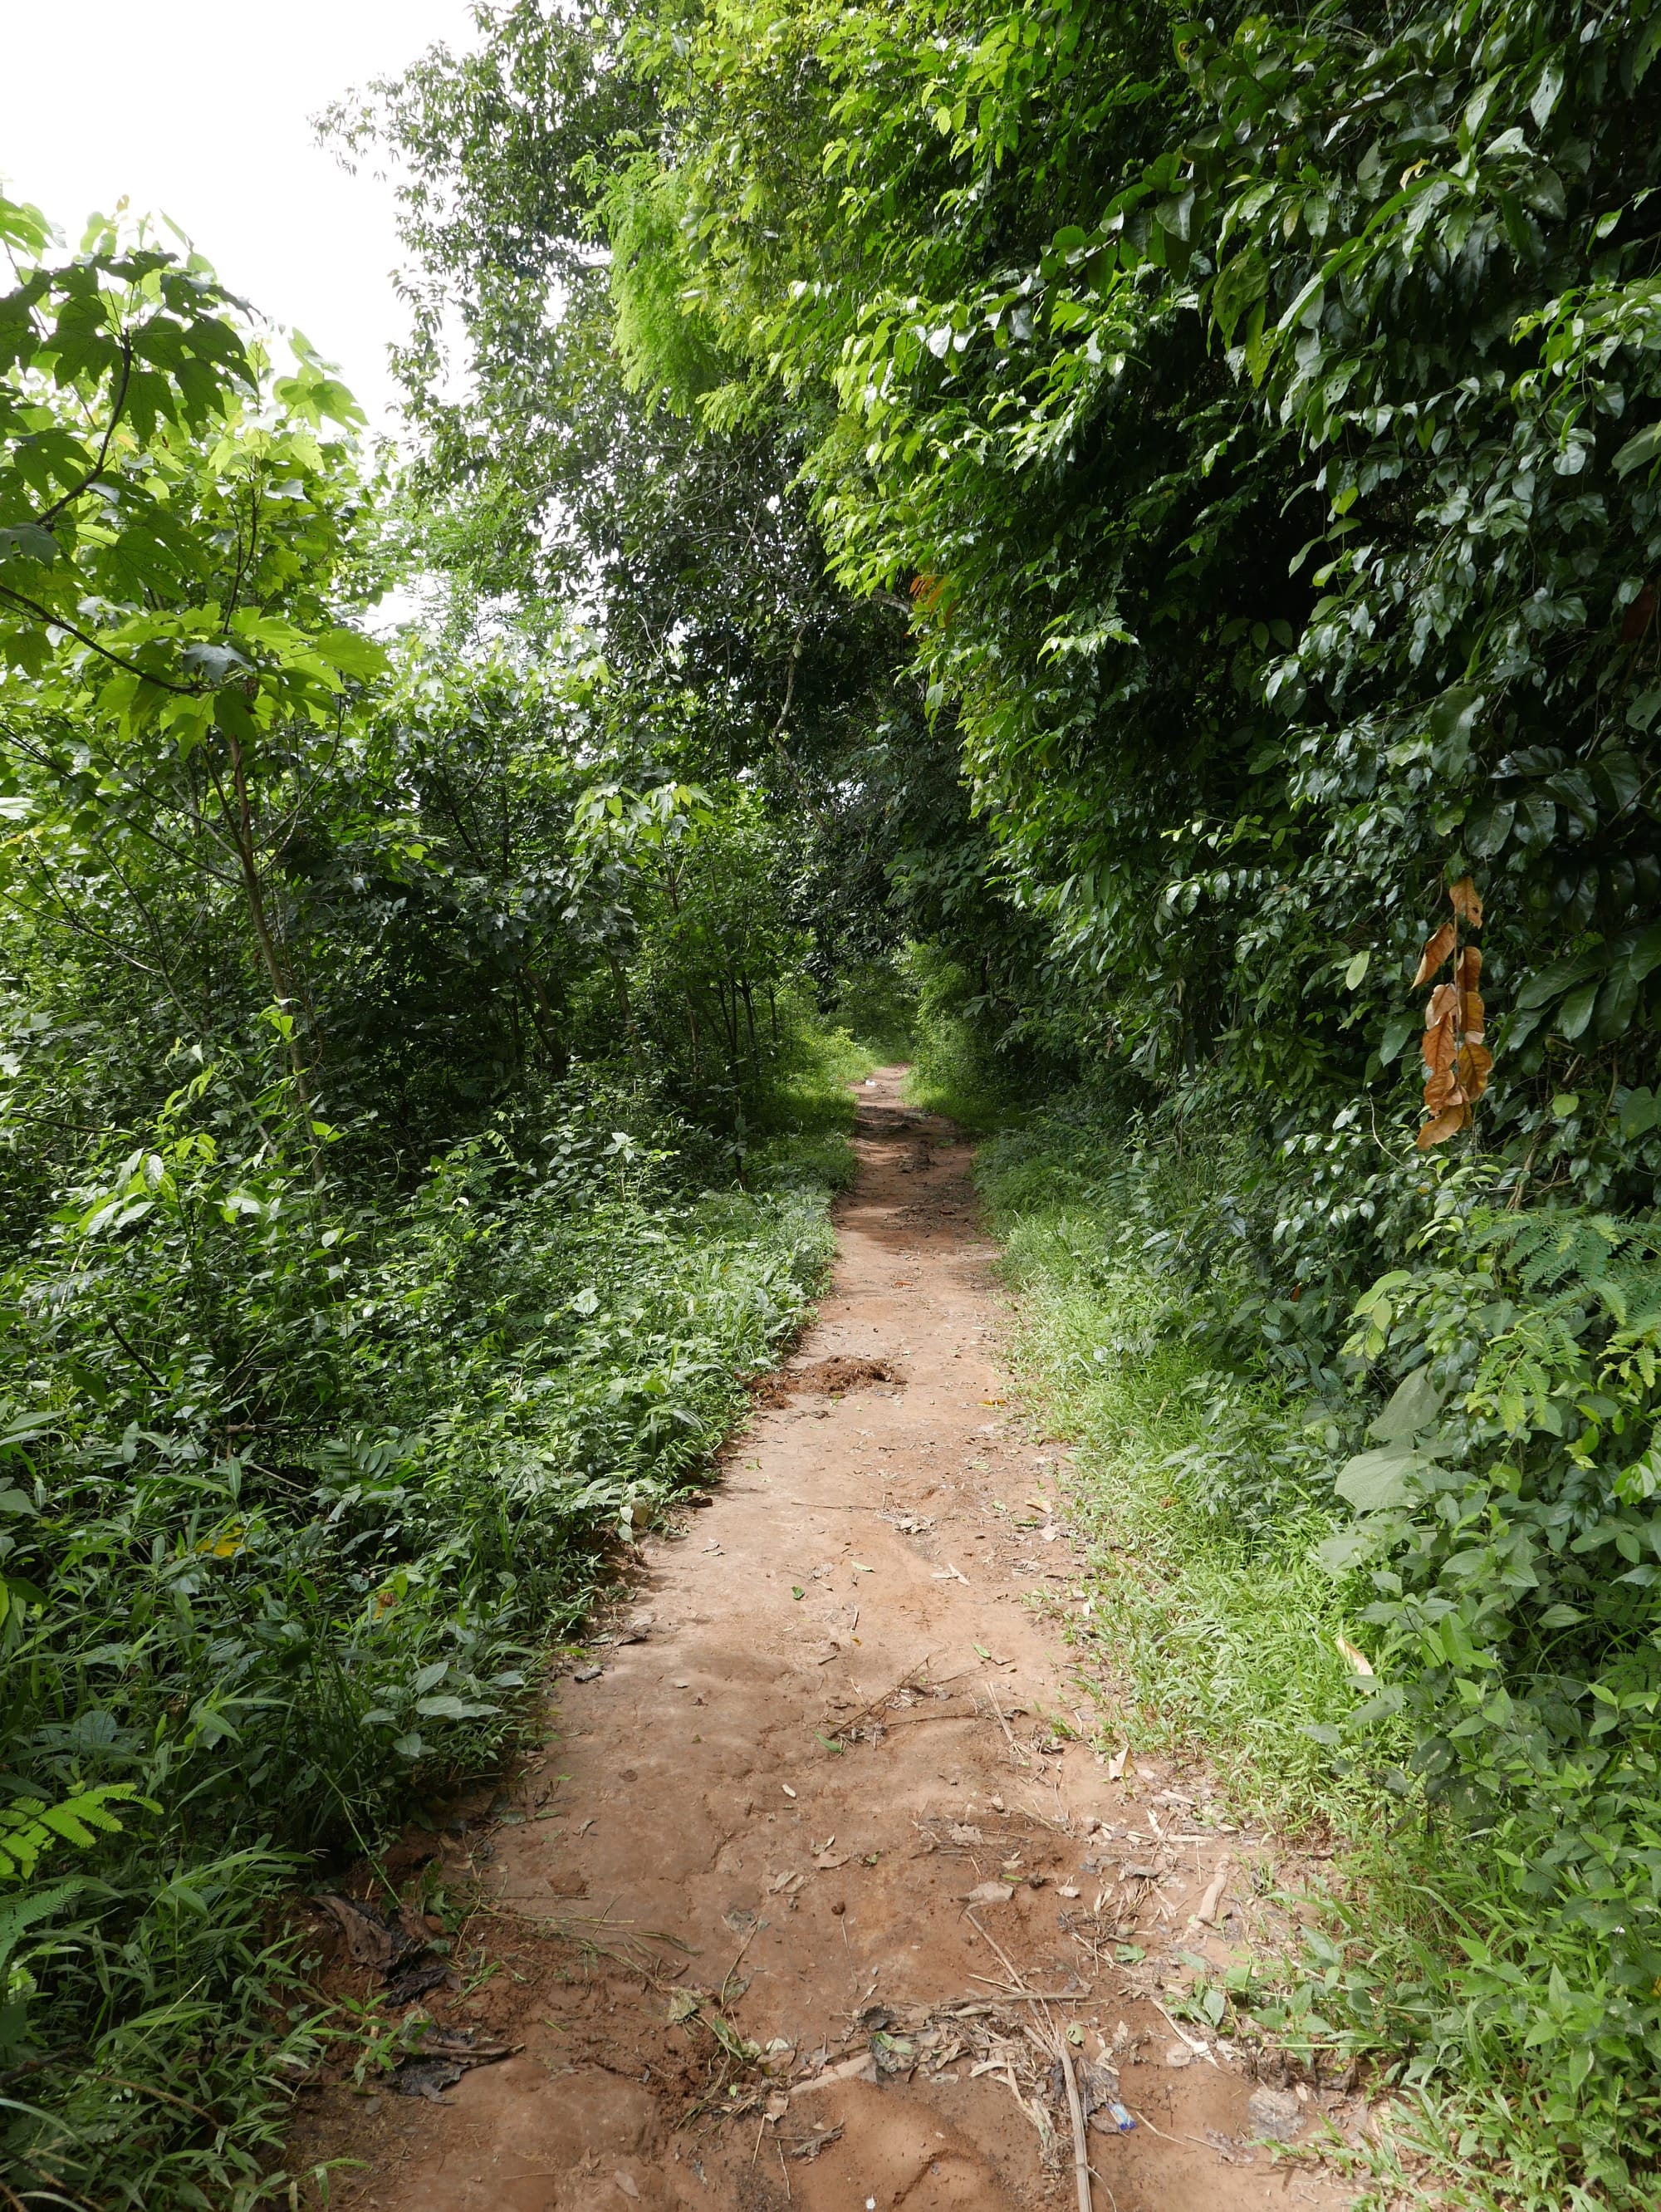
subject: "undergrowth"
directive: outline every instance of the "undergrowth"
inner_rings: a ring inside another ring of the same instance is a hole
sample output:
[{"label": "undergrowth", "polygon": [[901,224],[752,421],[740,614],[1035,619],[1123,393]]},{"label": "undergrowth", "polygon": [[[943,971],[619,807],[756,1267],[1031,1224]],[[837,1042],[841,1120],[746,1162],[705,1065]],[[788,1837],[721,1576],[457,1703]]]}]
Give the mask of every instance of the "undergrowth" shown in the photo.
[{"label": "undergrowth", "polygon": [[[1324,1824],[1339,1844],[1336,1883],[1260,2020],[1314,2063],[1362,2059],[1399,2094],[1391,2138],[1376,2154],[1381,2200],[1411,2170],[1468,2203],[1522,2212],[1652,2205],[1661,2124],[1652,2056],[1661,2021],[1661,1823],[1652,1411],[1661,1283],[1646,1229],[1570,1210],[1508,1212],[1500,1167],[1380,1159],[1361,1211],[1348,1131],[1274,1136],[1202,1101],[1187,1111],[1103,1088],[1011,1116],[982,1147],[977,1173],[1017,1297],[1017,1358],[1049,1423],[1076,1444],[1072,1510],[1088,1547],[1094,1644],[1145,1742],[1203,1750],[1242,1806],[1294,1830]],[[951,1066],[936,1062],[916,1087],[949,1111]]]},{"label": "undergrowth", "polygon": [[287,2186],[276,2164],[290,2094],[324,2030],[284,1923],[284,1897],[466,1778],[489,1773],[531,1725],[543,1652],[572,1632],[668,1498],[698,1477],[745,1401],[742,1377],[769,1366],[802,1321],[832,1248],[825,1198],[850,1173],[848,1076],[869,1063],[845,1035],[808,1037],[741,1152],[728,1159],[618,1077],[578,1078],[439,1157],[400,1206],[360,1206],[252,1137],[233,1067],[197,1068],[151,1124],[114,1142],[0,1284],[9,1390],[0,1435],[7,1802],[0,1809],[0,2161],[12,2203],[106,2208],[250,2207]]},{"label": "undergrowth", "polygon": [[[1093,1638],[1139,1718],[1142,1741],[1173,1747],[1203,1739],[1239,1802],[1283,1823],[1302,1823],[1331,1810],[1331,1758],[1306,1729],[1345,1717],[1355,1704],[1348,1670],[1332,1639],[1347,1626],[1331,1582],[1312,1555],[1331,1520],[1303,1492],[1286,1401],[1267,1379],[1251,1382],[1216,1371],[1184,1332],[1189,1308],[1179,1284],[1149,1267],[1145,1240],[1115,1217],[1107,1158],[1039,1117],[984,1146],[977,1169],[981,1191],[1004,1249],[1006,1278],[1018,1293],[1016,1360],[1041,1392],[1046,1419],[1078,1445],[1072,1491],[1075,1522],[1090,1546]],[[1224,1425],[1232,1437],[1259,1438],[1263,1482],[1276,1492],[1276,1509],[1250,1528],[1208,1507],[1203,1474]],[[1181,1181],[1202,1201],[1203,1170],[1192,1165]]]}]

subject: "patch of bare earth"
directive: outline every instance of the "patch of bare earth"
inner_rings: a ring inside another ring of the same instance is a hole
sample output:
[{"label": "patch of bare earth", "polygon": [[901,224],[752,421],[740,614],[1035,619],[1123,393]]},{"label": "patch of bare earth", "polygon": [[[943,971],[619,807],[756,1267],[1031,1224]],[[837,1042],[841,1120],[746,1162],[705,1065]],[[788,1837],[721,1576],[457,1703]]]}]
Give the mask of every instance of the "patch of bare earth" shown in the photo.
[{"label": "patch of bare earth", "polygon": [[[1004,1403],[999,1322],[961,1146],[899,1103],[899,1069],[860,1091],[858,1182],[838,1206],[840,1261],[814,1329],[729,1451],[713,1500],[646,1548],[638,1597],[590,1668],[562,1682],[545,1755],[401,1869],[413,1937],[423,1883],[477,1896],[448,1978],[420,1996],[445,2065],[369,2097],[332,2081],[303,2093],[290,2164],[353,2157],[329,2195],[346,2212],[991,2212],[1090,2203],[1104,2212],[1241,2212],[1272,2203],[1337,2208],[1350,2196],[1331,2172],[1278,2164],[1267,2137],[1356,2134],[1367,2108],[1340,2086],[1295,2081],[1177,2012],[1199,1959],[1220,1972],[1283,1933],[1267,1905],[1269,1839],[1232,1826],[1205,1780],[1099,1750],[1062,1623],[1084,1601],[1063,1517],[1064,1461],[1028,1437]],[[342,1954],[339,1977],[375,1987],[375,1965]],[[403,1948],[395,1970],[433,1975]]]}]

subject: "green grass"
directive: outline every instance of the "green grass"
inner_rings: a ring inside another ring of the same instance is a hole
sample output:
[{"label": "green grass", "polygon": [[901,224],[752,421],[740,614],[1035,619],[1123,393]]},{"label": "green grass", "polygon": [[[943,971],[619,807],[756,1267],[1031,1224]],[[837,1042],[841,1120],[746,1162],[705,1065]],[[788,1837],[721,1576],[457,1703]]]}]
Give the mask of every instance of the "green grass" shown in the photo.
[{"label": "green grass", "polygon": [[[747,1158],[744,1186],[689,1182],[671,1130],[619,1136],[622,1100],[579,1096],[524,1149],[471,1139],[438,1161],[402,1209],[317,1216],[305,1195],[255,1219],[222,1200],[237,1168],[194,1150],[104,1261],[84,1242],[25,1262],[7,1285],[14,1389],[45,1425],[0,1406],[7,1686],[0,1762],[60,1814],[26,1883],[0,1889],[0,2067],[22,2065],[24,2088],[0,2102],[0,2169],[21,2200],[153,2212],[254,2205],[287,2193],[279,2156],[291,2092],[330,2026],[311,1998],[298,1944],[278,1936],[291,1894],[500,1764],[536,1724],[539,1679],[549,1644],[578,1633],[592,1597],[627,1572],[632,1542],[708,1462],[749,1401],[743,1378],[772,1364],[803,1322],[833,1250],[826,1200],[850,1172],[853,1046],[810,1037]],[[188,1352],[211,1327],[270,1379],[233,1450],[223,1416],[192,1413]],[[29,1304],[52,1266],[76,1267],[78,1336]],[[325,1271],[351,1254],[350,1296],[332,1295]],[[100,1326],[100,1297],[119,1299],[120,1336]],[[185,1384],[170,1389],[171,1348],[184,1347]]]},{"label": "green grass", "polygon": [[[1275,1379],[1267,1358],[1216,1373],[1216,1329],[1193,1326],[1231,1303],[1228,1280],[1197,1285],[1172,1259],[1185,1230],[1240,1178],[1227,1123],[1156,1146],[1119,1111],[1093,1115],[1076,1100],[1010,1115],[980,1146],[976,1176],[1015,1302],[1015,1363],[1024,1399],[1050,1434],[1072,1445],[1069,1516],[1085,1540],[1092,1616],[1069,1627],[1108,1711],[1135,1745],[1206,1759],[1239,1809],[1293,1833],[1327,1828],[1337,1847],[1326,1887],[1306,1901],[1307,1949],[1276,1964],[1257,2021],[1306,2062],[1337,2067],[1360,2055],[1398,2093],[1389,2130],[1370,2155],[1372,2203],[1382,2208],[1433,2184],[1444,2201],[1499,2212],[1646,2212],[1657,2202],[1653,2148],[1661,2106],[1652,2066],[1634,2070],[1613,2045],[1588,2076],[1567,2069],[1579,1996],[1605,1985],[1607,1944],[1597,1930],[1543,1919],[1525,1861],[1512,1867],[1485,1838],[1391,1781],[1412,1747],[1395,1723],[1353,1762],[1313,1735],[1344,1720],[1358,1689],[1334,1639],[1369,1640],[1341,1608],[1345,1591],[1312,1556],[1333,1526],[1331,1472],[1346,1447]],[[961,1040],[943,1053],[925,1034],[912,1092],[969,1123],[997,1097]]]},{"label": "green grass", "polygon": [[[1238,1536],[1196,1506],[1171,1464],[1173,1455],[1207,1443],[1212,1390],[1197,1354],[1174,1333],[1169,1294],[1131,1256],[1106,1257],[1102,1214],[1031,1201],[1029,1166],[994,1139],[982,1152],[979,1179],[1017,1297],[1016,1364],[1047,1424],[1077,1447],[1069,1486],[1073,1520],[1089,1546],[1093,1626],[1085,1637],[1123,1693],[1137,1741],[1179,1750],[1203,1745],[1242,1808],[1293,1824],[1335,1811],[1328,1757],[1306,1729],[1342,1718],[1355,1701],[1350,1678],[1332,1639],[1343,1627],[1331,1579],[1311,1560],[1312,1546],[1331,1524],[1314,1510],[1288,1515],[1254,1541]],[[1249,1406],[1268,1433],[1288,1417],[1265,1387]]]}]

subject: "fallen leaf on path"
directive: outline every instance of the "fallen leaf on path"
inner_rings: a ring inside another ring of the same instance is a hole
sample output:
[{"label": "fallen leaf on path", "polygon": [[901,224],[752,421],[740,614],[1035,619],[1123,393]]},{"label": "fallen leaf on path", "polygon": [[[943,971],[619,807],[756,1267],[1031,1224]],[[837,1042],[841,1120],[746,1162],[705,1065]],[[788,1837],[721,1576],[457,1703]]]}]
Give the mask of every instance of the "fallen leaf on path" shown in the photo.
[{"label": "fallen leaf on path", "polygon": [[1255,2154],[1242,2147],[1239,2141],[1215,2129],[1206,2129],[1205,2139],[1216,2149],[1221,2159],[1228,2164],[1250,2165],[1255,2163]]},{"label": "fallen leaf on path", "polygon": [[1228,1869],[1226,1861],[1217,1869],[1203,1896],[1195,1917],[1199,1922],[1209,1924],[1215,1922],[1228,1883]]},{"label": "fallen leaf on path", "polygon": [[575,1669],[572,1679],[578,1683],[586,1683],[600,1677],[604,1670],[598,1663],[591,1663]]},{"label": "fallen leaf on path", "polygon": [[1248,2100],[1247,2115],[1254,2133],[1274,2141],[1292,2141],[1306,2124],[1303,2109],[1295,2094],[1264,2088],[1256,2092]]},{"label": "fallen leaf on path", "polygon": [[980,1845],[985,1841],[980,1828],[968,1824],[951,1823],[949,1831],[951,1841],[955,1844],[964,1846]]},{"label": "fallen leaf on path", "polygon": [[466,2069],[494,2063],[514,2055],[521,2046],[477,2037],[474,2030],[448,2031],[428,2026],[423,2033],[421,2047],[401,2063],[393,2074],[391,2085],[397,2094],[421,2096],[435,2102],[443,2102],[442,2090],[453,2085]]},{"label": "fallen leaf on path", "polygon": [[805,2162],[813,2162],[822,2151],[842,2137],[843,2124],[839,2123],[790,2147],[788,2155],[794,2160]]},{"label": "fallen leaf on path", "polygon": [[834,1853],[827,1849],[817,1855],[815,1861],[815,1869],[823,1871],[834,1870],[849,1863],[849,1855]]},{"label": "fallen leaf on path", "polygon": [[373,1909],[353,1899],[334,1893],[325,1893],[318,1897],[315,1901],[340,1929],[351,1962],[385,1973],[396,1955],[411,1948],[409,1937],[387,1924]]},{"label": "fallen leaf on path", "polygon": [[948,1580],[954,1579],[967,1585],[969,1579],[955,1566],[949,1564],[942,1570],[935,1571],[931,1578],[937,1580]]},{"label": "fallen leaf on path", "polygon": [[441,2093],[458,2082],[464,2069],[461,2065],[445,2059],[411,2059],[403,2062],[393,2075],[391,2085],[396,2094],[421,2097],[437,2103],[448,2102]]},{"label": "fallen leaf on path", "polygon": [[1128,1757],[1128,1747],[1115,1753],[1106,1762],[1106,1776],[1109,1780],[1118,1780],[1123,1777]]},{"label": "fallen leaf on path", "polygon": [[632,2177],[619,2169],[614,2174],[613,2179],[615,2185],[626,2197],[633,2201],[639,2201],[640,2197],[640,2188]]},{"label": "fallen leaf on path", "polygon": [[866,2075],[874,2080],[876,2072],[875,2063],[869,2052],[861,2052],[811,2077],[793,2085],[793,2094],[799,2095],[820,2087]]},{"label": "fallen leaf on path", "polygon": [[447,1959],[434,1957],[411,1965],[387,1978],[384,1990],[386,2002],[395,2006],[404,2006],[450,1980],[452,1971]]},{"label": "fallen leaf on path", "polygon": [[1000,1881],[987,1881],[978,1886],[969,1894],[965,1901],[970,1905],[1007,1904],[1013,1894],[1013,1887]]},{"label": "fallen leaf on path", "polygon": [[794,1788],[787,1784],[780,1784],[783,1793],[791,1799],[795,1799],[797,1794]]}]

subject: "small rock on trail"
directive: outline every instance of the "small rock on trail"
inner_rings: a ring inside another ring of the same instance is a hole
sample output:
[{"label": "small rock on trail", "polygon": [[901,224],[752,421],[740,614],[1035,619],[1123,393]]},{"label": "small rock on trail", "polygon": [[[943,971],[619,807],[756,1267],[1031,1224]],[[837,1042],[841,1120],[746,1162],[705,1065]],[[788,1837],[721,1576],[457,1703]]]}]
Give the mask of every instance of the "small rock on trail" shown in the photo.
[{"label": "small rock on trail", "polygon": [[[1173,2034],[1155,1977],[1183,1946],[1224,1959],[1243,1934],[1220,1892],[1218,1929],[1191,1921],[1221,1863],[1220,1838],[1198,1831],[1149,1766],[1102,1760],[1087,1741],[1056,1613],[1079,1602],[1052,1451],[1029,1443],[1004,1405],[998,1308],[974,1218],[968,1149],[899,1101],[900,1068],[858,1090],[860,1176],[836,1209],[840,1257],[815,1327],[728,1448],[712,1503],[646,1547],[630,1616],[642,1632],[560,1682],[548,1750],[515,1779],[516,1814],[444,1838],[423,1879],[476,1884],[480,1906],[457,1951],[494,1970],[425,2000],[441,2028],[477,2027],[515,2054],[464,2071],[440,2103],[323,2089],[294,2132],[290,2171],[333,2155],[364,2161],[335,2179],[329,2203],[347,2212],[838,2212],[870,2204],[912,2212],[998,2212],[1079,2203],[1059,2039],[1071,2028],[1096,2205],[1125,2212],[1243,2212],[1283,2201],[1287,2185],[1247,2108],[1258,2084],[1205,2033],[1181,2069],[1161,2063]],[[1350,2194],[1317,2172],[1295,2183],[1300,2203],[1337,2207]],[[1337,2124],[1354,2116],[1338,2100],[1305,2091]]]}]

